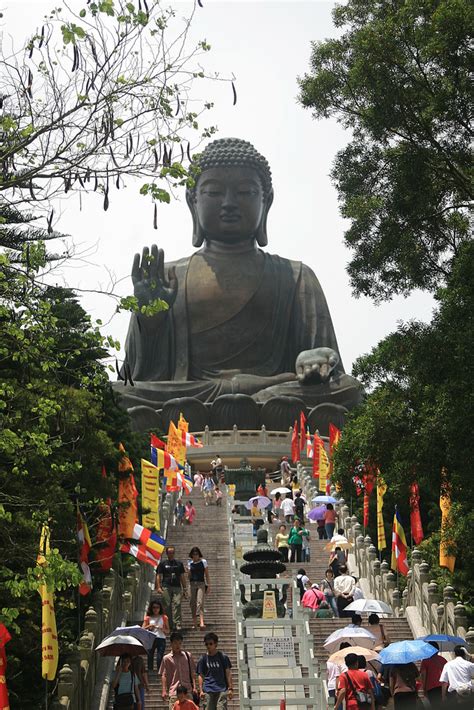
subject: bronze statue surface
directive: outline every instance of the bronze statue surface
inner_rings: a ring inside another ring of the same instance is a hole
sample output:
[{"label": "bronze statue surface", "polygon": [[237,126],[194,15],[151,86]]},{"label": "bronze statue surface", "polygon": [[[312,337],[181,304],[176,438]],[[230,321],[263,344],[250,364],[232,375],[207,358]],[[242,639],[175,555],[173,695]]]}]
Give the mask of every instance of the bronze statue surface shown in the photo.
[{"label": "bronze statue surface", "polygon": [[204,402],[213,402],[218,396],[238,393],[252,396],[257,403],[267,402],[274,397],[298,397],[309,407],[324,404],[340,405],[348,410],[361,400],[360,384],[344,372],[326,299],[316,276],[307,265],[271,254],[259,248],[267,244],[266,220],[273,198],[271,175],[267,162],[249,143],[236,139],[220,139],[208,145],[199,159],[200,172],[194,189],[187,192],[187,201],[193,217],[193,245],[200,248],[188,257],[165,264],[163,250],[154,246],[135,257],[132,273],[135,294],[141,306],[158,297],[168,302],[169,309],[151,317],[134,314],[131,319],[126,345],[126,366],[135,385],[116,383],[126,406],[146,405],[156,410],[175,397],[192,397]]}]

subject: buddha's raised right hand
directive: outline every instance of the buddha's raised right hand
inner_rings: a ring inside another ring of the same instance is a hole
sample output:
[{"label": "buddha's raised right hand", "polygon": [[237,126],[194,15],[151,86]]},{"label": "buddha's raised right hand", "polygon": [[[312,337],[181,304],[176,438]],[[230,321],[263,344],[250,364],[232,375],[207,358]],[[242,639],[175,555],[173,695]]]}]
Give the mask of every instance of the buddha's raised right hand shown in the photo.
[{"label": "buddha's raised right hand", "polygon": [[164,251],[158,248],[156,244],[151,246],[151,255],[147,246],[143,248],[142,255],[135,253],[132,269],[132,280],[134,288],[134,294],[138,301],[139,306],[148,305],[156,299],[160,299],[166,302],[170,308],[175,301],[178,287],[178,282],[176,276],[175,268],[171,266],[165,279],[164,266]]}]

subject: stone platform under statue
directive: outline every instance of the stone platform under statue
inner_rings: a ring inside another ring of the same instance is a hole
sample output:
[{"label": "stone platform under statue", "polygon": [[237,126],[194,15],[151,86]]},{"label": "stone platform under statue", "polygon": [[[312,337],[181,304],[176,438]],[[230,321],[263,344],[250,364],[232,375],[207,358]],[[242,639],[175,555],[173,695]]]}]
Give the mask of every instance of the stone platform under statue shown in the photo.
[{"label": "stone platform under statue", "polygon": [[287,431],[302,410],[311,418],[310,426],[326,434],[329,420],[342,427],[344,415],[363,399],[360,383],[344,372],[328,306],[317,277],[308,266],[261,250],[267,243],[267,216],[274,197],[269,165],[250,143],[237,139],[220,139],[209,144],[195,163],[199,171],[195,186],[185,195],[193,217],[193,245],[199,249],[193,255],[165,265],[163,250],[154,246],[135,257],[132,273],[135,295],[140,307],[162,300],[167,308],[149,317],[141,313],[133,314],[126,343],[126,357],[121,372],[122,381],[114,386],[138,429],[167,428],[167,423],[182,411],[193,431],[232,429],[235,424],[239,429]]}]

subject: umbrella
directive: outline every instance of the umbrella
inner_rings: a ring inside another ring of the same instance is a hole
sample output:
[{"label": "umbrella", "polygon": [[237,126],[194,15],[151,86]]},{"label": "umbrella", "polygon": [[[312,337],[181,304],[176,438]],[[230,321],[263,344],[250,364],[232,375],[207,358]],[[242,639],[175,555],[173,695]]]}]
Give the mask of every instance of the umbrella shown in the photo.
[{"label": "umbrella", "polygon": [[326,506],[322,505],[315,508],[311,510],[308,514],[308,518],[311,520],[320,520],[324,518],[326,511]]},{"label": "umbrella", "polygon": [[441,652],[453,651],[455,646],[459,645],[464,646],[466,642],[462,637],[455,636],[443,634],[431,634],[420,638],[427,643],[432,641],[437,643]]},{"label": "umbrella", "polygon": [[324,546],[327,551],[331,552],[335,551],[336,547],[338,547],[342,550],[349,550],[353,548],[353,543],[341,538],[341,539],[335,541],[331,541]]},{"label": "umbrella", "polygon": [[377,641],[376,636],[366,629],[356,626],[351,625],[338,629],[327,637],[324,643],[324,646],[331,654],[338,650],[342,642],[347,642],[354,646],[361,646],[369,648],[373,648]]},{"label": "umbrella", "polygon": [[360,646],[350,646],[334,653],[330,656],[328,660],[334,663],[340,664],[344,663],[346,655],[350,653],[354,653],[359,656],[360,655],[364,656],[368,662],[371,661],[379,661],[380,659],[379,654],[376,652],[367,648]]},{"label": "umbrella", "polygon": [[130,636],[138,640],[144,647],[149,652],[152,648],[157,635],[137,625],[128,627],[119,627],[106,636],[104,640],[114,637],[125,635]]},{"label": "umbrella", "polygon": [[271,501],[268,497],[264,496],[257,495],[249,499],[245,505],[246,508],[250,510],[254,505],[260,509],[264,509],[268,507],[271,503]]},{"label": "umbrella", "polygon": [[313,498],[311,502],[314,503],[327,503],[336,504],[340,502],[332,496],[323,495],[319,495],[314,498]]},{"label": "umbrella", "polygon": [[119,656],[123,654],[129,654],[133,656],[138,655],[147,655],[147,651],[140,641],[132,636],[126,635],[119,635],[115,636],[111,636],[106,638],[94,649],[99,652],[101,656]]},{"label": "umbrella", "polygon": [[287,493],[291,492],[291,489],[283,486],[274,489],[270,492],[270,496],[274,496],[276,493],[280,493],[282,495],[286,496]]},{"label": "umbrella", "polygon": [[429,658],[437,653],[436,649],[428,643],[420,639],[408,640],[392,643],[380,651],[380,659],[382,663],[388,665],[401,664],[405,664]]},{"label": "umbrella", "polygon": [[352,602],[345,608],[348,611],[363,613],[390,614],[394,614],[392,608],[386,603],[380,600],[370,599],[359,599]]}]

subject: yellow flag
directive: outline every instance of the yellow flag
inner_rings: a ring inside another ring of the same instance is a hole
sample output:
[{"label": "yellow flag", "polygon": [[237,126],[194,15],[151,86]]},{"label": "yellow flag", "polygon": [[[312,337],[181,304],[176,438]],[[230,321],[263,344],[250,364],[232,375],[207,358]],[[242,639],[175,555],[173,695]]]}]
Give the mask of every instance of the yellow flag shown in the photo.
[{"label": "yellow flag", "polygon": [[379,471],[377,471],[377,529],[378,549],[382,550],[386,548],[386,541],[383,514],[383,499],[387,489],[387,486]]},{"label": "yellow flag", "polygon": [[184,465],[186,458],[186,447],[183,443],[183,437],[181,431],[177,429],[173,422],[170,421],[167,440],[166,449],[178,462],[180,465]]},{"label": "yellow flag", "polygon": [[187,421],[185,419],[182,413],[180,413],[180,416],[178,422],[178,430],[181,431],[188,433],[189,429],[189,425]]},{"label": "yellow flag", "polygon": [[147,528],[159,530],[160,525],[159,510],[159,469],[151,463],[141,458],[141,474],[142,510],[149,510],[149,512],[142,514],[142,525]]},{"label": "yellow flag", "polygon": [[[50,681],[54,680],[57,671],[58,661],[58,646],[56,622],[54,607],[54,591],[48,588],[46,584],[42,584],[39,589],[42,603],[42,677]],[[41,532],[39,552],[37,559],[37,565],[44,568],[47,564],[46,556],[50,551],[50,531],[48,525],[44,525]]]},{"label": "yellow flag", "polygon": [[317,433],[315,432],[313,446],[314,446],[313,455],[313,474],[315,477],[319,476],[319,491],[325,493],[326,493],[327,480],[330,468],[329,459],[325,449],[324,443]]},{"label": "yellow flag", "polygon": [[442,513],[441,530],[441,536],[439,558],[440,567],[448,568],[452,574],[455,567],[456,557],[448,552],[449,546],[449,542],[445,536],[445,531],[450,525],[451,495],[451,487],[447,479],[447,471],[443,467],[441,474],[441,491],[439,504]]}]

